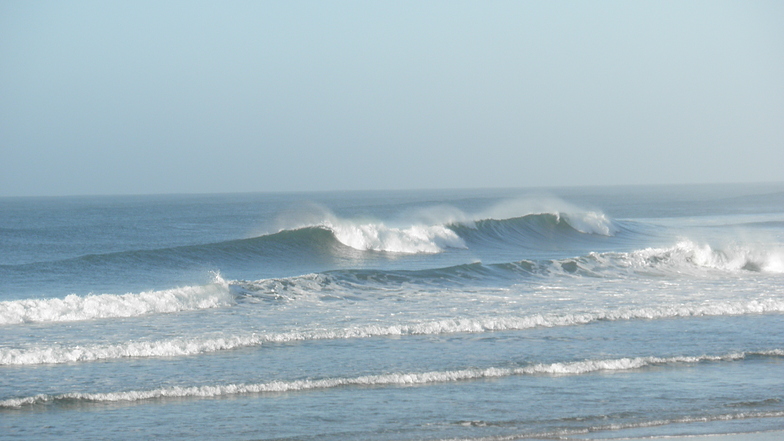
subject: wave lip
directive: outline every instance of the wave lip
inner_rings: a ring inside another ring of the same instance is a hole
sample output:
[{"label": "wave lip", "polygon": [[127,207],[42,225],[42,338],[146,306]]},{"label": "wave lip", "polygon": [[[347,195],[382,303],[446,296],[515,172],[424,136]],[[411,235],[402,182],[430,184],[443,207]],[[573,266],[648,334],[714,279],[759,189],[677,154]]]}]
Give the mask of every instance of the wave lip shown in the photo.
[{"label": "wave lip", "polygon": [[[561,201],[550,200],[533,204],[510,201],[484,213],[467,214],[455,208],[442,206],[421,210],[402,222],[401,226],[393,227],[376,220],[340,218],[324,207],[313,206],[298,216],[300,220],[292,219],[283,222],[278,232],[312,229],[321,229],[331,232],[340,243],[356,250],[414,254],[423,253],[428,254],[439,253],[451,248],[466,248],[466,238],[462,234],[467,229],[483,230],[492,236],[502,235],[509,240],[525,241],[526,237],[507,237],[526,233],[540,235],[543,231],[537,231],[537,225],[549,232],[564,228],[584,234],[613,236],[618,230],[614,222],[601,212],[586,211]],[[528,231],[517,226],[521,221],[533,224]]]},{"label": "wave lip", "polygon": [[17,408],[61,401],[106,402],[132,402],[164,398],[207,398],[256,393],[270,393],[293,392],[349,386],[400,386],[476,380],[524,375],[579,375],[602,371],[614,371],[633,370],[655,365],[729,361],[741,360],[751,356],[761,356],[778,357],[784,356],[784,350],[777,349],[768,351],[731,353],[717,356],[712,355],[663,357],[643,357],[577,361],[533,365],[515,368],[502,368],[498,367],[463,369],[459,370],[380,374],[355,377],[343,377],[286,381],[280,380],[263,383],[193,386],[189,387],[178,386],[148,390],[101,393],[68,393],[56,395],[37,395],[0,401],[0,408]]},{"label": "wave lip", "polygon": [[581,233],[608,236],[612,236],[617,233],[618,229],[613,223],[605,214],[597,212],[578,212],[572,213],[557,214],[558,217],[563,216],[564,220],[573,228]]},{"label": "wave lip", "polygon": [[481,244],[486,241],[535,246],[543,241],[550,242],[575,238],[583,235],[604,236],[608,237],[613,236],[619,231],[619,227],[603,213],[574,211],[570,212],[555,211],[528,214],[521,216],[505,218],[497,218],[491,217],[478,220],[457,222],[449,224],[450,228],[454,230],[464,239],[470,239]]},{"label": "wave lip", "polygon": [[103,318],[122,317],[130,317],[153,313],[169,313],[181,311],[222,307],[232,304],[233,300],[228,288],[228,283],[217,274],[214,281],[207,285],[183,287],[159,291],[149,291],[136,294],[131,293],[122,295],[106,294],[80,296],[75,294],[69,295],[62,299],[31,299],[0,302],[0,325],[48,322],[80,321]]},{"label": "wave lip", "polygon": [[340,242],[352,248],[363,251],[381,251],[412,254],[421,253],[427,253],[432,254],[441,252],[446,248],[466,248],[465,243],[455,232],[443,225],[413,225],[407,228],[396,228],[388,227],[382,223],[363,223],[344,221],[328,221],[321,226],[331,231]]}]

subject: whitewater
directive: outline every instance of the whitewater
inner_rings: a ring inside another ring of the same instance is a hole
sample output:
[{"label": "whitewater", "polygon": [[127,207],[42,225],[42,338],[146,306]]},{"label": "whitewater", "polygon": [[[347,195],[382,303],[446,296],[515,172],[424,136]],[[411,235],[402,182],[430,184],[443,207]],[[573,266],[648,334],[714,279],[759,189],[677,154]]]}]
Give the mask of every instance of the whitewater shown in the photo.
[{"label": "whitewater", "polygon": [[58,438],[63,439],[249,439],[406,440],[566,438],[610,438],[755,432],[784,429],[784,184],[673,187],[633,187],[383,192],[28,198],[0,198],[0,439]]}]

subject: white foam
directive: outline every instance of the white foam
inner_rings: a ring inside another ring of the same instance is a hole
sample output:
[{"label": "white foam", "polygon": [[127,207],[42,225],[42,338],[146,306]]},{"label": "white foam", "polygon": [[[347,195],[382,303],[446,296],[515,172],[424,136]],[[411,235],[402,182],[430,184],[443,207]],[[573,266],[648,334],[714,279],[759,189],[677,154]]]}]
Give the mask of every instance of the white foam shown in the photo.
[{"label": "white foam", "polygon": [[[469,226],[475,226],[474,222],[487,217],[476,216],[472,219],[463,214],[457,215],[452,214],[442,223],[430,224],[418,223],[402,228],[390,227],[381,222],[365,222],[338,218],[330,215],[318,225],[332,231],[340,242],[355,249],[406,253],[439,253],[448,248],[466,248],[466,244],[458,234],[446,226],[456,222]],[[591,211],[582,211],[574,207],[568,206],[569,212],[554,211],[534,212],[524,212],[523,216],[531,214],[553,214],[567,223],[574,229],[583,233],[610,236],[616,233],[616,228],[611,220],[603,213]],[[520,215],[498,218],[500,220],[521,216]]]},{"label": "white foam", "polygon": [[316,204],[311,203],[302,205],[293,211],[281,215],[277,222],[279,231],[316,227],[324,228],[332,232],[338,241],[349,247],[363,251],[381,251],[412,254],[421,253],[440,253],[446,248],[465,248],[465,243],[455,232],[446,227],[446,223],[435,220],[431,224],[426,221],[427,216],[415,216],[416,220],[400,221],[397,226],[389,226],[384,222],[373,219],[348,219],[337,216],[327,208]]},{"label": "white foam", "polygon": [[539,314],[517,317],[456,318],[409,324],[383,325],[370,325],[339,329],[315,329],[293,330],[288,332],[252,333],[234,336],[181,338],[155,341],[130,342],[111,345],[89,345],[72,347],[50,346],[23,348],[0,348],[0,365],[12,365],[51,364],[92,361],[131,357],[157,357],[188,356],[212,352],[262,345],[266,343],[282,343],[298,341],[402,336],[515,331],[541,327],[555,327],[583,325],[598,321],[609,321],[643,319],[661,319],[700,316],[717,316],[774,313],[784,313],[784,300],[767,299],[760,301],[715,302],[711,304],[676,304],[645,308],[627,308],[572,314]]},{"label": "white foam", "polygon": [[170,313],[180,311],[221,307],[231,305],[232,299],[227,283],[219,275],[215,275],[215,281],[206,285],[181,287],[172,289],[119,295],[107,294],[81,296],[74,294],[69,295],[64,298],[30,299],[0,302],[0,325],[40,322],[82,321],[101,318],[122,317],[130,317],[153,313]]},{"label": "white foam", "polygon": [[483,219],[503,220],[538,214],[552,214],[562,219],[575,229],[583,233],[609,236],[617,232],[613,222],[601,212],[587,211],[553,197],[540,197],[542,198],[513,200],[504,202],[482,213],[467,214],[456,208],[443,205],[420,209],[409,214],[409,219],[397,222],[398,226],[390,226],[385,222],[374,220],[352,219],[340,218],[324,207],[314,204],[308,204],[295,213],[291,213],[278,219],[279,231],[296,229],[315,226],[325,228],[333,232],[338,241],[354,249],[414,254],[419,253],[439,253],[448,248],[467,248],[465,241],[447,225],[458,223],[469,227],[475,226],[474,222]]},{"label": "white foam", "polygon": [[102,360],[135,357],[145,358],[150,357],[163,357],[186,356],[260,345],[269,339],[262,335],[252,334],[243,336],[231,336],[225,337],[184,339],[180,338],[155,341],[139,341],[108,345],[84,345],[72,347],[66,347],[58,345],[20,349],[4,348],[0,349],[0,365],[15,365],[56,364],[78,362],[88,362]]},{"label": "white foam", "polygon": [[[93,402],[128,402],[171,397],[187,397],[204,398],[254,393],[271,393],[292,392],[348,386],[388,386],[419,385],[525,375],[577,375],[601,371],[613,371],[638,369],[652,365],[695,363],[710,361],[731,361],[745,358],[747,353],[733,353],[717,356],[680,356],[664,358],[656,357],[641,357],[540,364],[516,368],[505,368],[493,367],[482,369],[473,369],[404,373],[392,373],[376,375],[285,381],[274,381],[262,383],[194,386],[188,387],[178,386],[149,390],[102,393],[69,393],[57,395],[39,395],[0,401],[0,408],[16,408],[27,405],[43,404],[51,401],[74,400]],[[772,354],[748,353],[767,356]]]},{"label": "white foam", "polygon": [[576,211],[565,213],[562,216],[565,221],[576,230],[586,234],[593,234],[607,236],[613,236],[617,231],[617,229],[609,218],[603,213],[591,211],[585,212]]},{"label": "white foam", "polygon": [[330,229],[341,243],[359,250],[367,250],[403,253],[440,253],[446,248],[465,248],[466,246],[462,239],[452,230],[443,225],[413,225],[406,228],[393,228],[379,222],[360,222],[335,219],[331,221],[325,221],[321,226]]},{"label": "white foam", "polygon": [[733,245],[721,250],[713,249],[709,244],[699,244],[689,240],[682,240],[673,247],[665,248],[650,248],[627,254],[629,265],[639,267],[653,266],[657,267],[668,266],[678,269],[696,268],[705,268],[730,271],[748,270],[775,273],[784,273],[784,251],[776,249],[766,249],[762,246],[757,247],[749,245]]}]

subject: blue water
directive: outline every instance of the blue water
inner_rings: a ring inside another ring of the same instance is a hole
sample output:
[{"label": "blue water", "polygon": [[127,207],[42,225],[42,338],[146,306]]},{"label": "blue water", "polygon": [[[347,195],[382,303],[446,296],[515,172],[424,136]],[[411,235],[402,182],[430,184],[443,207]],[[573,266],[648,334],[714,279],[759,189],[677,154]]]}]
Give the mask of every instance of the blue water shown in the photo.
[{"label": "blue water", "polygon": [[750,432],[784,429],[784,184],[747,185],[331,193],[0,198],[0,439],[230,439],[409,440],[621,437]]}]

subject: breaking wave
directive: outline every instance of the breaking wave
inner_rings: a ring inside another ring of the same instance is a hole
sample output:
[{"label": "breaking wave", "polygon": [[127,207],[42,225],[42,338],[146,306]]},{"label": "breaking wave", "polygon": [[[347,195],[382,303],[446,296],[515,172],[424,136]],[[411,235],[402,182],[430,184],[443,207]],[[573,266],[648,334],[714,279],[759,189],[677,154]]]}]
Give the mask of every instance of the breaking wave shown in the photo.
[{"label": "breaking wave", "polygon": [[455,221],[439,224],[415,224],[403,227],[391,227],[382,222],[361,221],[333,218],[297,230],[306,230],[311,228],[324,229],[332,233],[337,241],[346,246],[361,251],[378,251],[409,254],[424,253],[439,253],[450,248],[470,248],[467,241],[475,245],[483,245],[485,241],[496,242],[500,240],[506,243],[539,244],[543,238],[549,240],[567,240],[576,235],[590,235],[611,236],[619,230],[604,214],[594,212],[562,213],[551,213],[531,214],[514,218]]},{"label": "breaking wave", "polygon": [[734,275],[740,272],[784,273],[784,252],[751,246],[734,246],[723,250],[685,240],[671,247],[642,249],[629,252],[593,252],[578,257],[554,260],[523,260],[509,263],[485,264],[478,262],[449,267],[420,270],[338,270],[292,277],[232,282],[232,288],[238,296],[262,300],[289,300],[302,296],[313,295],[350,293],[354,296],[363,290],[391,293],[414,289],[426,290],[436,286],[451,288],[457,285],[473,284],[496,280],[517,283],[524,277],[536,276],[543,277],[598,277],[603,278],[636,277],[648,275],[680,275],[689,274],[695,276],[718,274]]},{"label": "breaking wave", "polygon": [[[463,285],[484,286],[487,282],[505,284],[522,282],[521,277],[586,277],[615,278],[647,276],[696,276],[733,275],[745,272],[779,274],[784,273],[784,250],[761,247],[737,245],[717,250],[709,245],[684,240],[671,247],[642,249],[629,252],[594,252],[578,257],[555,260],[525,260],[509,263],[488,264],[476,263],[424,270],[337,270],[287,278],[227,282],[218,276],[209,284],[180,287],[171,289],[118,295],[110,294],[69,295],[63,298],[29,299],[0,302],[0,325],[28,323],[76,321],[117,317],[131,317],[140,315],[232,306],[238,301],[289,300],[304,296],[323,295],[356,297],[372,292],[376,295],[401,295]],[[307,235],[310,240],[319,235]]]},{"label": "breaking wave", "polygon": [[507,264],[498,264],[494,266],[519,273],[525,273],[545,275],[562,274],[571,274],[581,276],[605,277],[652,274],[668,275],[689,274],[697,276],[713,273],[759,272],[764,273],[784,273],[784,251],[777,249],[769,249],[764,246],[735,245],[722,249],[715,249],[707,244],[699,244],[689,240],[683,240],[671,247],[649,248],[626,252],[593,252],[579,257],[556,260],[534,261],[523,261]]},{"label": "breaking wave", "polygon": [[342,244],[361,251],[380,251],[411,254],[420,253],[438,253],[447,248],[466,248],[465,243],[454,231],[442,225],[415,225],[405,228],[391,228],[382,223],[361,223],[342,221],[344,222],[327,222],[321,226],[331,231]]},{"label": "breaking wave", "polygon": [[131,317],[154,313],[168,313],[191,310],[224,307],[233,304],[233,298],[229,290],[228,283],[216,274],[213,282],[206,285],[181,287],[172,289],[119,295],[111,294],[93,294],[82,296],[71,294],[64,298],[30,299],[0,302],[0,325],[43,322],[55,322],[78,321],[106,318]]},{"label": "breaking wave", "polygon": [[758,272],[784,273],[784,252],[780,250],[770,250],[748,246],[734,245],[724,249],[715,249],[707,244],[700,245],[689,240],[683,240],[673,247],[667,248],[654,248],[637,251],[630,254],[630,263],[635,264],[653,265],[665,263],[672,266],[685,267],[689,266],[730,271],[744,270]]},{"label": "breaking wave", "polygon": [[265,383],[167,387],[149,390],[100,393],[68,393],[53,395],[42,394],[28,397],[7,399],[0,402],[0,408],[18,408],[25,406],[41,405],[54,402],[132,402],[164,398],[207,398],[245,394],[294,392],[350,386],[401,386],[476,380],[524,375],[578,375],[601,371],[614,371],[633,370],[655,365],[689,364],[707,362],[738,361],[752,356],[773,357],[784,357],[784,350],[777,349],[769,351],[731,353],[717,356],[707,355],[698,356],[654,357],[644,357],[537,364],[513,368],[490,367],[458,370],[384,374],[363,376],[264,382]]},{"label": "breaking wave", "polygon": [[131,250],[102,254],[92,254],[54,261],[44,261],[13,265],[0,265],[0,270],[23,277],[29,277],[44,271],[48,273],[59,271],[69,274],[87,267],[112,271],[118,268],[154,271],[162,267],[186,269],[194,266],[215,265],[219,267],[231,267],[249,262],[263,262],[278,265],[286,263],[318,262],[325,257],[342,257],[350,259],[360,257],[363,252],[378,252],[400,254],[436,254],[452,249],[466,249],[501,246],[534,249],[543,246],[551,247],[592,236],[601,237],[613,235],[617,230],[616,225],[601,213],[564,213],[556,212],[501,219],[489,218],[482,220],[456,219],[433,223],[410,221],[395,226],[385,222],[345,219],[329,216],[319,221],[253,237],[214,243],[198,244],[157,249]]},{"label": "breaking wave", "polygon": [[643,319],[650,320],[674,318],[709,316],[733,316],[784,312],[784,300],[764,299],[766,300],[716,302],[709,304],[678,304],[641,308],[622,308],[570,314],[536,314],[525,316],[444,319],[405,324],[369,325],[338,329],[306,329],[284,332],[250,333],[242,335],[211,337],[178,338],[165,340],[129,342],[118,344],[101,344],[70,347],[57,345],[25,348],[0,348],[0,365],[55,364],[135,357],[159,357],[188,356],[267,344],[314,340],[344,339],[466,333],[479,333],[523,330],[541,327],[557,327],[583,325],[601,321],[613,321]]}]

